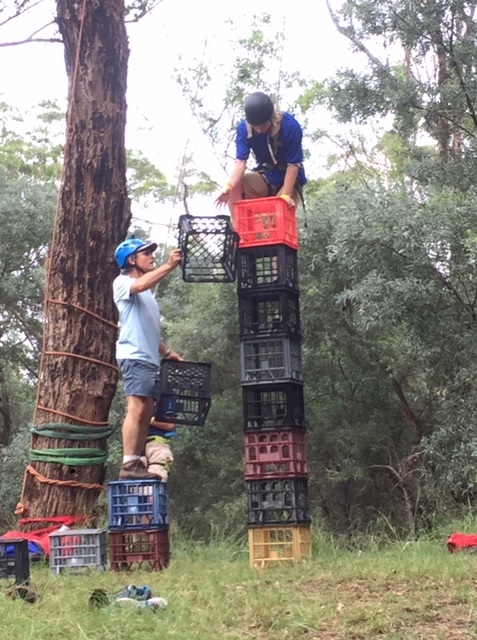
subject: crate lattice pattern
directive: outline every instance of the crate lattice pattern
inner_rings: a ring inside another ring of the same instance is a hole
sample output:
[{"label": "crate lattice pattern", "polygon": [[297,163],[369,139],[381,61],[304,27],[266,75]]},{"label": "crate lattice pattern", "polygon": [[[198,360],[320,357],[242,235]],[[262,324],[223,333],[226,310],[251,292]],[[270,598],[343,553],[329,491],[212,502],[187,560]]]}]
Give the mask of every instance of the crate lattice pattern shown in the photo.
[{"label": "crate lattice pattern", "polygon": [[304,478],[278,478],[274,479],[246,480],[248,507],[248,526],[259,526],[287,524],[310,524],[310,517],[308,491],[308,480]]},{"label": "crate lattice pattern", "polygon": [[163,360],[161,364],[158,389],[158,399],[155,416],[157,420],[178,424],[184,424],[194,426],[202,426],[208,414],[211,402],[211,364],[203,363],[168,360]]},{"label": "crate lattice pattern", "polygon": [[147,568],[158,571],[166,568],[170,560],[169,533],[168,529],[150,531],[146,530],[109,532],[109,549],[110,567],[112,571],[128,571],[132,569]]},{"label": "crate lattice pattern", "polygon": [[305,429],[304,404],[303,389],[302,385],[294,383],[284,383],[280,384],[264,384],[252,386],[242,386],[244,429],[247,430],[295,428]]},{"label": "crate lattice pattern", "polygon": [[278,286],[284,286],[298,293],[298,264],[297,251],[285,245],[274,245],[247,249],[240,249],[238,253],[238,267],[237,276],[239,292],[243,290],[271,290]]},{"label": "crate lattice pattern", "polygon": [[276,337],[262,337],[251,340],[246,339],[242,340],[240,345],[241,363],[241,376],[243,385],[270,382],[284,382],[288,381],[301,383],[303,378],[302,373],[301,341],[296,338]]},{"label": "crate lattice pattern", "polygon": [[304,431],[294,430],[285,430],[281,431],[264,431],[245,433],[244,437],[245,443],[245,479],[262,479],[266,477],[307,477],[308,472],[306,442],[306,435]]},{"label": "crate lattice pattern", "polygon": [[50,543],[50,568],[52,572],[58,574],[66,570],[76,571],[80,569],[92,569],[100,571],[105,570],[107,565],[107,542],[106,529],[73,529],[64,531],[51,533],[49,537]]},{"label": "crate lattice pattern", "polygon": [[284,244],[298,250],[298,231],[296,221],[296,208],[288,208],[287,204],[282,198],[276,197],[265,198],[242,200],[234,203],[233,219],[235,228],[240,237],[239,247],[243,248],[279,244]]},{"label": "crate lattice pattern", "polygon": [[312,538],[311,525],[296,525],[295,526],[273,527],[256,527],[248,529],[249,555],[251,568],[264,568],[274,564],[296,562],[311,556]]},{"label": "crate lattice pattern", "polygon": [[182,251],[182,277],[185,282],[234,282],[236,275],[237,253],[239,236],[233,229],[229,216],[219,216],[213,217],[182,215],[179,219],[179,246]]},{"label": "crate lattice pattern", "polygon": [[168,492],[167,483],[154,479],[144,480],[121,480],[110,482],[108,486],[108,525],[110,530],[146,529],[163,528],[168,527]]},{"label": "crate lattice pattern", "polygon": [[274,291],[264,291],[249,293],[239,293],[239,321],[241,338],[254,337],[278,334],[301,336],[301,323],[300,318],[299,295],[283,289],[278,289]]}]

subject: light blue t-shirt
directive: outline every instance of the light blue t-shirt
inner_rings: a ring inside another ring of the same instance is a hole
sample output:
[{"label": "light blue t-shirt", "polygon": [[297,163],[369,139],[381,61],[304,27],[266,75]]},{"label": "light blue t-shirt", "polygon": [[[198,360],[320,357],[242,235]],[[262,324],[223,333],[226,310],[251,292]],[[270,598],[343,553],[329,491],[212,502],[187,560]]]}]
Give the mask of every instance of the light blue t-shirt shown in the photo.
[{"label": "light blue t-shirt", "polygon": [[113,297],[119,312],[119,335],[116,345],[116,360],[128,359],[141,360],[159,366],[160,362],[159,350],[160,340],[160,314],[159,305],[150,289],[140,293],[131,294],[130,289],[135,280],[127,275],[120,275],[113,281]]}]

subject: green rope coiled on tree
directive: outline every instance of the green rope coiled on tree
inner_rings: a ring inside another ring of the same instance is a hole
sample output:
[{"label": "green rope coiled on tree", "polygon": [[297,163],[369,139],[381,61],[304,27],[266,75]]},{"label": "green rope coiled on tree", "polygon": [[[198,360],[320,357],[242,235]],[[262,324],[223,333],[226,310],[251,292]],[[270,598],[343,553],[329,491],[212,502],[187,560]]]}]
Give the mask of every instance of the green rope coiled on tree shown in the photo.
[{"label": "green rope coiled on tree", "polygon": [[69,440],[77,440],[77,441],[107,438],[116,430],[110,427],[88,427],[80,425],[76,425],[65,423],[47,423],[38,427],[31,427],[31,433],[38,436]]},{"label": "green rope coiled on tree", "polygon": [[[107,458],[108,452],[95,448],[86,447],[82,448],[63,448],[41,449],[30,449],[30,461],[49,462],[63,464],[69,466],[83,466],[99,464],[104,464]],[[38,436],[66,440],[84,441],[104,438],[108,438],[116,429],[109,427],[90,427],[57,422],[59,423],[47,423],[38,427],[31,427],[31,433]]]},{"label": "green rope coiled on tree", "polygon": [[104,464],[107,458],[108,452],[99,449],[91,448],[59,448],[57,449],[43,449],[39,450],[31,449],[29,453],[31,461],[48,462],[52,462],[62,464],[69,466],[82,466],[100,464]]}]

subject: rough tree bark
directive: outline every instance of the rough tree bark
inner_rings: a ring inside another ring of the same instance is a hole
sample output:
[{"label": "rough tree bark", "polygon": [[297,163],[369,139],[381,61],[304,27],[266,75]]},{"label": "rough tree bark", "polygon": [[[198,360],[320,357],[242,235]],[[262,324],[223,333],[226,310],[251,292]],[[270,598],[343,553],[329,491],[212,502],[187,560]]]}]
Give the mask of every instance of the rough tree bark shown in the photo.
[{"label": "rough tree bark", "polygon": [[[35,425],[57,422],[94,426],[107,423],[109,410],[117,385],[114,351],[117,318],[112,297],[112,281],[117,273],[113,258],[114,248],[126,235],[130,220],[130,207],[126,184],[125,137],[128,42],[124,21],[124,0],[89,0],[85,1],[57,0],[57,21],[64,43],[66,68],[69,81],[69,100],[61,202],[50,252],[46,289],[45,328]],[[104,480],[104,465],[72,466],[47,462],[29,463],[43,478],[27,470],[18,513],[27,518],[47,518],[53,516],[90,514],[100,490],[46,483],[44,478],[100,485]],[[90,447],[106,450],[108,444],[104,438],[80,442],[33,435],[31,448]]]}]

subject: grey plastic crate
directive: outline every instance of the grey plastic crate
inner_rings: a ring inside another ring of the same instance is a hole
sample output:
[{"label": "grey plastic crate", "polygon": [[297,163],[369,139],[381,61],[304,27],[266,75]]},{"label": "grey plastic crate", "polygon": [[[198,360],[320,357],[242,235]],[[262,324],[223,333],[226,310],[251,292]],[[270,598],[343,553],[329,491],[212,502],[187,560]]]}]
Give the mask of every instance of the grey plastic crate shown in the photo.
[{"label": "grey plastic crate", "polygon": [[241,359],[241,380],[243,385],[270,382],[301,382],[303,378],[302,373],[301,342],[299,338],[277,337],[261,337],[251,340],[243,340],[240,345]]},{"label": "grey plastic crate", "polygon": [[53,573],[58,574],[65,570],[75,571],[87,569],[101,571],[106,569],[107,563],[107,529],[71,529],[65,531],[52,533],[49,537],[50,541],[50,568]]}]

